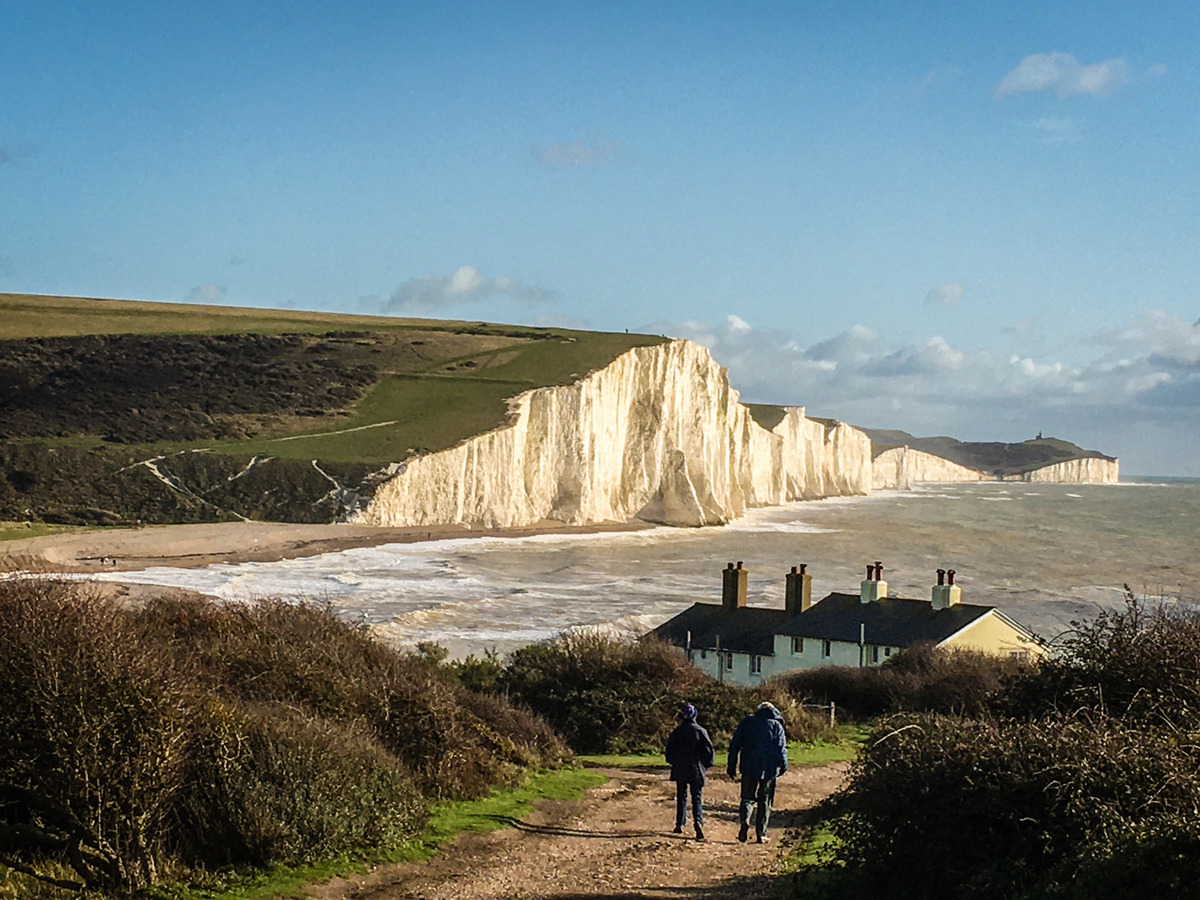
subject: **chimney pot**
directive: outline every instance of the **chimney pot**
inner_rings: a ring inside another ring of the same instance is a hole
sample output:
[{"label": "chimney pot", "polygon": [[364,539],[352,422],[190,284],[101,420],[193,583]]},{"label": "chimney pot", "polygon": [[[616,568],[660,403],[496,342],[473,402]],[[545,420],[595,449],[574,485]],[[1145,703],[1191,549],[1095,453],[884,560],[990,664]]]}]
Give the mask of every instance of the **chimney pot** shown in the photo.
[{"label": "chimney pot", "polygon": [[743,561],[738,560],[737,565],[737,569],[742,569],[743,567]]},{"label": "chimney pot", "polygon": [[793,565],[790,570],[791,574],[797,574],[798,572],[798,567],[794,565]]},{"label": "chimney pot", "polygon": [[876,572],[876,576],[875,580],[879,581],[883,581],[883,569],[881,561],[876,561],[875,566]]},{"label": "chimney pot", "polygon": [[799,568],[800,574],[806,574],[807,564],[800,564]]},{"label": "chimney pot", "polygon": [[937,577],[937,585],[945,585],[945,577],[946,573],[944,569],[936,569]]},{"label": "chimney pot", "polygon": [[866,581],[872,581],[876,579],[874,579],[875,567],[872,565],[867,565],[867,570]]},{"label": "chimney pot", "polygon": [[947,573],[949,585],[954,585],[955,581],[955,574],[956,574],[954,569],[950,569]]}]

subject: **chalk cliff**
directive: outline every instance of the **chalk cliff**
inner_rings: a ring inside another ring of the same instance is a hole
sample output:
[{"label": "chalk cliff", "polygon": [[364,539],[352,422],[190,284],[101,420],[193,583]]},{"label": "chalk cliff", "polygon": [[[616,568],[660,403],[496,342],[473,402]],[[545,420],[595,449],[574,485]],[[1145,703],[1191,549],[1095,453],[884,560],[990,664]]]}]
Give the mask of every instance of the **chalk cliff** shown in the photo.
[{"label": "chalk cliff", "polygon": [[749,508],[834,495],[865,494],[872,488],[871,443],[864,433],[842,423],[827,424],[807,418],[802,408],[789,408],[770,431],[756,422],[706,348],[684,340],[627,351],[610,364],[569,385],[529,390],[510,401],[510,423],[446,450],[410,459],[350,520],[365,524],[408,526],[457,523],[486,527],[513,527],[549,518],[575,524],[643,519],[666,524],[694,526],[722,523],[742,515]]},{"label": "chalk cliff", "polygon": [[981,481],[988,478],[984,473],[955,463],[941,457],[905,446],[889,449],[876,456],[873,462],[872,488],[876,490],[887,489],[907,489],[916,483],[930,482],[935,483]]},{"label": "chalk cliff", "polygon": [[1036,483],[1091,484],[1117,484],[1119,479],[1119,461],[1115,459],[1098,457],[1071,460],[1046,466],[1024,474],[1019,480]]}]

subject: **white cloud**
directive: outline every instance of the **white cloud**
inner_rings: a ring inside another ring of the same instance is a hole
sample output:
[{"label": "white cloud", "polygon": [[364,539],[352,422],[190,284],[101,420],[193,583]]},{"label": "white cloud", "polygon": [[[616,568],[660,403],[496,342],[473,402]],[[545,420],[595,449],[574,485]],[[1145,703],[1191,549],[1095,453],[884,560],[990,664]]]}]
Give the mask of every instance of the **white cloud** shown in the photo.
[{"label": "white cloud", "polygon": [[225,287],[211,282],[196,286],[187,295],[186,302],[207,305],[214,305],[221,304],[225,299],[227,292]]},{"label": "white cloud", "polygon": [[[1051,353],[966,351],[935,335],[910,343],[893,344],[866,326],[855,326],[833,337],[803,342],[777,328],[753,329],[735,315],[716,327],[704,323],[654,324],[646,330],[697,340],[710,348],[718,362],[729,369],[731,382],[747,401],[803,405],[816,415],[833,416],[862,426],[899,428],[918,434],[950,434],[965,440],[1021,440],[1040,430],[1120,455],[1123,447],[1138,448],[1146,462],[1127,471],[1187,471],[1196,467],[1193,447],[1200,441],[1200,327],[1161,312],[1152,312],[1096,335],[1092,358],[1082,364],[1068,364]],[[1160,442],[1144,442],[1140,434],[1159,434]],[[1017,339],[1029,339],[1024,326],[1014,332]]]},{"label": "white cloud", "polygon": [[551,299],[551,293],[545,289],[525,284],[519,280],[506,275],[499,275],[493,278],[484,277],[474,266],[462,266],[448,276],[413,279],[404,283],[394,291],[386,307],[389,312],[413,315],[435,312],[473,301],[480,301],[498,297],[504,297],[526,304],[541,303]]},{"label": "white cloud", "polygon": [[1086,65],[1079,63],[1072,55],[1065,53],[1028,55],[1002,79],[995,92],[998,99],[1018,93],[1050,91],[1061,97],[1083,94],[1103,97],[1130,80],[1130,68],[1124,60],[1119,58]]},{"label": "white cloud", "polygon": [[933,305],[948,306],[954,304],[962,298],[965,289],[963,284],[959,282],[946,282],[928,291],[924,301],[926,305]]},{"label": "white cloud", "polygon": [[615,158],[619,145],[612,141],[586,143],[582,141],[555,144],[535,154],[541,166],[548,169],[565,169],[604,164]]}]

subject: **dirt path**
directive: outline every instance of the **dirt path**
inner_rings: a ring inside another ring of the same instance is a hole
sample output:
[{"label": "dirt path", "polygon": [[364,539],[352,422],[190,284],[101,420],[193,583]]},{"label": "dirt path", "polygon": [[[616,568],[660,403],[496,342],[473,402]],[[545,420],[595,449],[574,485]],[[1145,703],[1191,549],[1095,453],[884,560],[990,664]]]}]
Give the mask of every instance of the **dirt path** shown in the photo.
[{"label": "dirt path", "polygon": [[779,782],[768,844],[737,843],[738,788],[721,773],[713,776],[705,790],[707,842],[692,840],[690,822],[683,836],[670,834],[674,816],[674,788],[663,771],[601,770],[610,780],[579,801],[543,801],[532,814],[508,828],[485,835],[464,835],[437,857],[425,863],[384,867],[366,876],[309,889],[312,900],[552,900],[635,900],[642,897],[658,900],[739,900],[771,896],[771,880],[808,809],[839,786],[847,766],[840,765],[790,770]]}]

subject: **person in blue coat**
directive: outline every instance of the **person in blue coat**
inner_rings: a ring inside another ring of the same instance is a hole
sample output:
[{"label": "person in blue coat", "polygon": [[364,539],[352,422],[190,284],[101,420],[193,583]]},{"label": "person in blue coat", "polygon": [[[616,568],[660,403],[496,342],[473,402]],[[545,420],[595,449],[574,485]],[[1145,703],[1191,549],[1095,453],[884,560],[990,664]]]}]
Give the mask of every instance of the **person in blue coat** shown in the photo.
[{"label": "person in blue coat", "polygon": [[665,750],[666,760],[671,767],[671,779],[676,783],[676,821],[674,833],[681,834],[686,821],[687,796],[690,789],[692,804],[693,822],[697,841],[704,841],[702,795],[706,779],[706,771],[714,762],[714,746],[708,732],[697,723],[698,712],[695,706],[686,703],[679,714],[681,721],[669,736]]},{"label": "person in blue coat", "polygon": [[754,820],[757,842],[764,843],[773,803],[777,777],[786,772],[788,767],[786,739],[782,716],[774,705],[763,701],[754,713],[745,717],[736,728],[729,747],[727,773],[732,780],[737,780],[739,760],[741,771],[741,801],[739,811],[740,826],[738,840],[743,843],[747,840],[752,811],[756,811]]}]

